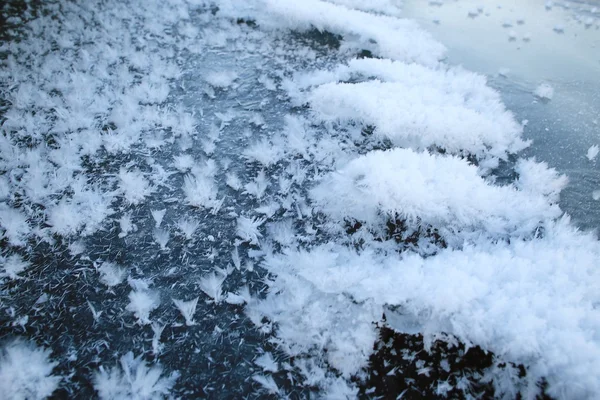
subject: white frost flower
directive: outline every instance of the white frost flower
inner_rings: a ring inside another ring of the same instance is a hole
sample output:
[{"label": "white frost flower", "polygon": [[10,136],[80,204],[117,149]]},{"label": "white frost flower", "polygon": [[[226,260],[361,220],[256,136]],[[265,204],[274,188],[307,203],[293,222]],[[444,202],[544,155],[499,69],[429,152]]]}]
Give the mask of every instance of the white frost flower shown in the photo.
[{"label": "white frost flower", "polygon": [[129,352],[120,358],[120,367],[111,368],[107,370],[101,366],[99,370],[94,376],[94,387],[101,400],[123,400],[128,399],[137,400],[160,399],[170,397],[170,392],[179,376],[179,372],[173,372],[168,376],[163,376],[163,368],[159,365],[148,367],[141,356],[134,358],[133,353]]},{"label": "white frost flower", "polygon": [[19,340],[14,340],[0,350],[0,398],[5,399],[17,400],[34,399],[42,399],[48,397],[57,389],[62,377],[51,374],[54,368],[58,363],[49,359],[51,351],[43,348],[38,348],[33,344]]}]

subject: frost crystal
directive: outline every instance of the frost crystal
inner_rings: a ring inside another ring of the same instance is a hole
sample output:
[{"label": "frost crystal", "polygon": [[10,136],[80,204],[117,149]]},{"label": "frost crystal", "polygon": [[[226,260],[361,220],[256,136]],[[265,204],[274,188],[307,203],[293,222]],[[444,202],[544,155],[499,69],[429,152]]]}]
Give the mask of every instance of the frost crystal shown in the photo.
[{"label": "frost crystal", "polygon": [[259,239],[262,235],[259,230],[259,227],[267,220],[263,218],[249,218],[241,216],[237,221],[237,230],[236,232],[238,237],[251,244],[258,244]]},{"label": "frost crystal", "polygon": [[3,268],[4,272],[0,276],[6,276],[11,279],[16,279],[20,278],[19,274],[29,268],[31,265],[28,261],[24,260],[19,254],[13,254],[5,258],[0,257],[0,264]]},{"label": "frost crystal", "polygon": [[178,308],[182,315],[185,319],[187,327],[188,326],[196,325],[193,320],[193,316],[196,310],[197,304],[199,299],[198,297],[189,301],[185,301],[176,299],[172,299],[174,304]]},{"label": "frost crystal", "polygon": [[147,290],[135,290],[130,292],[129,297],[130,301],[125,310],[132,312],[138,320],[139,323],[144,325],[150,323],[149,317],[151,312],[160,306],[160,300],[158,294]]},{"label": "frost crystal", "polygon": [[198,228],[200,224],[198,221],[191,219],[185,218],[181,218],[177,223],[177,227],[184,235],[187,240],[191,240],[194,234]]},{"label": "frost crystal", "polygon": [[109,262],[103,262],[101,266],[97,269],[100,274],[100,282],[104,284],[109,287],[117,286],[122,283],[127,273],[125,269],[113,263]]},{"label": "frost crystal", "polygon": [[32,344],[19,340],[15,340],[5,345],[0,351],[0,384],[1,390],[0,397],[4,399],[24,400],[29,399],[41,399],[49,397],[58,387],[62,377],[52,375],[52,371],[58,363],[54,361],[49,361],[50,350],[39,348]]},{"label": "frost crystal", "polygon": [[226,278],[225,275],[215,273],[211,273],[201,278],[199,284],[200,288],[205,294],[211,298],[217,303],[219,303],[223,300],[222,285]]},{"label": "frost crystal", "polygon": [[179,376],[179,372],[173,372],[168,376],[163,376],[163,368],[159,365],[148,367],[140,355],[134,359],[133,353],[129,352],[120,358],[120,367],[111,368],[107,370],[102,366],[94,376],[94,387],[101,399],[105,400],[120,400],[131,399],[135,400],[160,399],[171,397],[171,390]]}]

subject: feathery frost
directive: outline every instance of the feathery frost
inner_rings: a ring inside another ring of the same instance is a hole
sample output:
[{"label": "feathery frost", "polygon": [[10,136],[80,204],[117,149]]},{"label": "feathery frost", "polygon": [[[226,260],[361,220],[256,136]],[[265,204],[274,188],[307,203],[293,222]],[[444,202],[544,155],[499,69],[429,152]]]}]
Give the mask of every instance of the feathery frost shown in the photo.
[{"label": "feathery frost", "polygon": [[187,326],[191,326],[195,325],[193,318],[195,313],[199,297],[196,297],[195,299],[188,301],[181,300],[175,299],[171,299],[180,312],[185,319]]},{"label": "feathery frost", "polygon": [[52,374],[54,368],[58,363],[49,359],[51,351],[36,346],[32,343],[17,339],[7,343],[0,349],[0,398],[13,400],[42,399],[49,397],[58,387],[63,378]]},{"label": "feathery frost", "polygon": [[147,366],[141,355],[134,358],[133,353],[129,352],[120,358],[120,366],[107,369],[101,366],[99,370],[94,376],[94,387],[101,399],[105,400],[124,400],[128,399],[139,400],[147,400],[162,399],[170,397],[172,388],[180,375],[178,372],[173,372],[167,376],[163,376],[163,368],[159,365]]}]

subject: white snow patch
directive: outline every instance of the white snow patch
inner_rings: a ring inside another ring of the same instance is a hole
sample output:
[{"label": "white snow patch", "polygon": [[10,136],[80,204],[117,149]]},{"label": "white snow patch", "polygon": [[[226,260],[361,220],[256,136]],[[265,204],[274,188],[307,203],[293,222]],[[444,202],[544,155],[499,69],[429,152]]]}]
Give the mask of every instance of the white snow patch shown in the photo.
[{"label": "white snow patch", "polygon": [[187,240],[191,240],[194,234],[200,225],[199,221],[193,219],[185,218],[181,218],[177,223],[177,227],[184,235]]},{"label": "white snow patch", "polygon": [[261,238],[262,234],[258,228],[267,220],[263,218],[248,218],[241,215],[237,220],[237,228],[236,233],[239,238],[246,242],[256,245],[259,243],[259,238]]},{"label": "white snow patch", "polygon": [[274,373],[279,371],[279,366],[276,360],[274,359],[272,354],[266,351],[264,354],[256,358],[254,362],[257,366],[261,367],[264,371]]},{"label": "white snow patch", "polygon": [[155,221],[155,228],[159,228],[162,222],[167,210],[165,209],[161,209],[163,210],[151,210],[151,214],[153,218]]},{"label": "white snow patch", "polygon": [[138,169],[134,169],[129,171],[124,168],[121,168],[119,173],[120,185],[120,189],[127,201],[131,204],[136,205],[142,202],[147,196],[151,194],[154,190],[149,181],[145,178],[143,173]]},{"label": "white snow patch", "polygon": [[208,83],[215,88],[219,88],[223,89],[231,87],[238,78],[238,74],[234,71],[218,71],[216,72],[212,72],[206,75],[204,79]]},{"label": "white snow patch", "polygon": [[[484,241],[461,250],[443,249],[434,257],[423,258],[415,254],[399,256],[369,252],[357,253],[353,250],[325,245],[309,251],[290,251],[284,256],[275,256],[266,264],[272,272],[288,276],[287,288],[297,285],[306,285],[305,280],[316,288],[317,292],[307,292],[305,303],[323,301],[329,296],[342,293],[350,295],[346,303],[357,302],[365,307],[371,304],[400,306],[400,312],[417,318],[427,341],[444,332],[454,335],[463,342],[481,345],[494,352],[496,356],[517,363],[525,363],[534,381],[544,376],[548,379],[550,396],[571,398],[589,398],[600,389],[600,383],[589,375],[580,373],[582,366],[589,372],[600,360],[600,347],[595,334],[600,328],[597,308],[600,277],[596,262],[600,254],[600,245],[594,235],[577,233],[567,218],[545,225],[545,238],[526,241],[515,241],[509,244]],[[288,294],[282,293],[277,305],[289,305]],[[304,322],[296,328],[300,332],[308,323]]]},{"label": "white snow patch", "polygon": [[553,98],[554,94],[554,89],[550,84],[546,83],[542,83],[535,89],[534,93],[538,98],[546,100],[550,100]]},{"label": "white snow patch", "polygon": [[220,303],[224,299],[222,291],[222,285],[226,278],[226,275],[215,273],[211,273],[201,278],[199,284],[200,289],[208,296],[213,299],[215,303]]},{"label": "white snow patch", "polygon": [[307,0],[300,2],[289,0],[265,0],[258,2],[249,1],[242,7],[236,2],[222,1],[220,10],[221,14],[235,17],[248,16],[256,19],[261,26],[279,29],[290,29],[305,31],[315,28],[321,31],[327,31],[343,35],[349,41],[344,45],[358,51],[367,49],[380,56],[403,61],[420,63],[431,66],[437,65],[439,60],[443,58],[445,52],[445,48],[414,22],[409,20],[383,15],[378,15],[318,0]]}]

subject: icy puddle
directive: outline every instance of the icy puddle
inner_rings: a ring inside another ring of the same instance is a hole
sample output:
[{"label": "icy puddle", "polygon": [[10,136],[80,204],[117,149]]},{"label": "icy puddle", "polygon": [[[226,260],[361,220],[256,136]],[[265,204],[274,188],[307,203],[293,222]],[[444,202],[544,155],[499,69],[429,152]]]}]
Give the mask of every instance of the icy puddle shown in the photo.
[{"label": "icy puddle", "polygon": [[[549,75],[537,79],[513,66],[492,80],[457,66],[459,46],[444,45],[410,19],[395,1],[312,0],[202,1],[110,1],[80,3],[58,1],[32,6],[17,1],[4,6],[0,72],[0,340],[0,398],[62,398],[143,399],[180,398],[418,398],[429,397],[476,398],[548,395],[557,398],[596,398],[600,392],[599,244],[596,234],[577,231],[584,224],[573,193],[584,193],[591,208],[595,149],[588,135],[593,99],[574,95],[577,85],[592,94],[587,83]],[[579,139],[558,143],[573,126],[581,127]],[[496,76],[487,70],[461,60],[466,67]],[[446,10],[433,2],[423,10]]]}]

